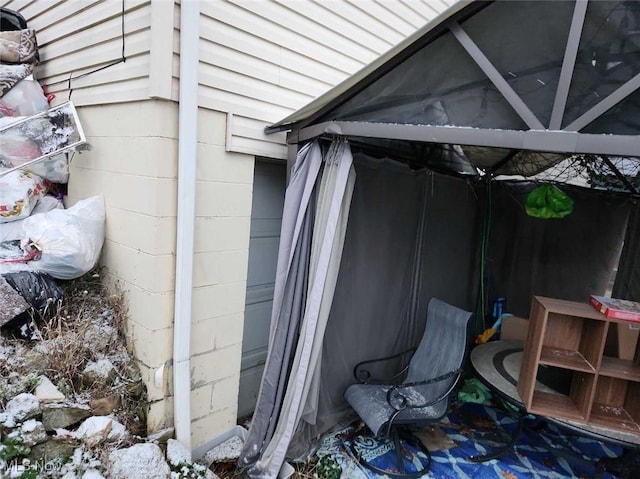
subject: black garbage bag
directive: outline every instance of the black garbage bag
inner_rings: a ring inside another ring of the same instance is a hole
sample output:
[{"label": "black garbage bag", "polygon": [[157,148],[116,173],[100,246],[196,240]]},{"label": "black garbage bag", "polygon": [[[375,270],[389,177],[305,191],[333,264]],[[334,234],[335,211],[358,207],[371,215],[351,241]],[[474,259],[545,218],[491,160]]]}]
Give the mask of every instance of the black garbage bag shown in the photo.
[{"label": "black garbage bag", "polygon": [[22,30],[27,28],[27,23],[24,18],[21,14],[13,10],[9,9],[5,7],[0,7],[0,31],[11,31]]},{"label": "black garbage bag", "polygon": [[11,319],[1,326],[2,333],[12,337],[24,339],[35,339],[36,326],[56,314],[59,304],[63,297],[63,292],[52,277],[45,273],[28,271],[20,271],[2,274],[3,278],[29,306],[29,308],[17,314]]}]

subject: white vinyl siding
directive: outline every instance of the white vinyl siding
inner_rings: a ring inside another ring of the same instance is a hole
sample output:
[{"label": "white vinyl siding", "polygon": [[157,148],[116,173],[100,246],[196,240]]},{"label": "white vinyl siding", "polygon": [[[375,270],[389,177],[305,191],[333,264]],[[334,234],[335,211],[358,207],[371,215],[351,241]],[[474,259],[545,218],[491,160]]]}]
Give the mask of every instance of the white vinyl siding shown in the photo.
[{"label": "white vinyl siding", "polygon": [[454,0],[210,0],[201,2],[200,50],[200,103],[203,107],[233,114],[233,124],[228,128],[227,150],[275,158],[287,158],[283,135],[264,136],[263,130],[266,125],[276,122],[308,103],[370,62],[443,11]]},{"label": "white vinyl siding", "polygon": [[[444,10],[454,0],[201,0],[199,98],[200,107],[235,115],[232,127],[228,131],[227,151],[285,159],[284,135],[264,136],[264,126],[276,122],[308,103],[370,62]],[[136,101],[157,98],[178,101],[179,65],[179,5],[173,0],[125,0],[125,61],[85,76],[81,75],[120,60],[122,47],[122,0],[0,0],[0,4],[22,13],[31,28],[36,28],[41,57],[36,76],[60,102],[71,98],[77,106]]]},{"label": "white vinyl siding", "polygon": [[36,75],[41,84],[45,85],[49,93],[56,94],[56,103],[71,98],[77,106],[103,104],[149,99],[149,89],[151,33],[151,0],[128,0],[124,1],[125,53],[126,61],[87,75],[83,75],[106,65],[117,62],[122,58],[122,0],[116,0],[10,0],[0,3],[24,16],[29,27],[36,30],[40,56],[40,63],[36,70]]}]

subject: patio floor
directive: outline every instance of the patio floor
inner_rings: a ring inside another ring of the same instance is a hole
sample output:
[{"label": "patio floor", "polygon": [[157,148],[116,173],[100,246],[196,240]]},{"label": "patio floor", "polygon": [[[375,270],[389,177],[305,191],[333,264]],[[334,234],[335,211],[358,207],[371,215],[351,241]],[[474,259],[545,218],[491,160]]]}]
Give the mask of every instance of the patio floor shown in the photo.
[{"label": "patio floor", "polygon": [[[466,403],[458,407],[453,407],[449,415],[434,428],[424,430],[431,445],[432,462],[429,472],[421,477],[441,479],[493,479],[538,478],[542,479],[581,478],[596,478],[596,465],[599,459],[619,457],[623,452],[621,447],[579,436],[531,416],[526,416],[523,430],[514,448],[495,459],[480,463],[471,462],[468,458],[490,451],[516,432],[518,418],[501,407]],[[384,477],[360,466],[354,456],[345,446],[345,441],[355,440],[360,453],[379,467],[390,468],[395,462],[395,453],[391,452],[389,442],[380,441],[361,435],[361,425],[353,425],[325,437],[317,453],[319,458],[330,454],[342,467],[342,478],[355,479],[377,479]],[[599,476],[605,479],[614,479],[618,477],[606,472]]]}]

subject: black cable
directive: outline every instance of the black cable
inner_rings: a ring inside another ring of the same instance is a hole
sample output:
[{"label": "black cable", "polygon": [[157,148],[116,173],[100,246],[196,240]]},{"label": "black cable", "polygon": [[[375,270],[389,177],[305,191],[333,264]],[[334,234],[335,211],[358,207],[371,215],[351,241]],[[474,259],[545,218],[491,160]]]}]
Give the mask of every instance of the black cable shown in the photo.
[{"label": "black cable", "polygon": [[475,330],[476,335],[482,333],[487,327],[485,317],[488,301],[488,282],[486,277],[487,273],[487,258],[489,247],[489,241],[491,224],[492,202],[491,194],[492,182],[491,176],[489,174],[484,182],[485,186],[485,194],[481,234],[480,255],[480,263],[479,265],[480,273],[477,302],[476,307]]},{"label": "black cable", "polygon": [[[101,71],[121,63],[126,63],[125,48],[125,24],[124,20],[125,16],[125,0],[122,0],[121,25],[121,35],[122,41],[121,54],[121,58],[110,63],[97,68],[88,72],[83,73],[75,76],[71,76],[67,79],[57,81],[51,83],[47,83],[47,86],[57,85],[68,81],[69,86],[69,90],[72,91],[71,85],[71,81],[82,78]],[[71,95],[70,92],[69,99]]]}]

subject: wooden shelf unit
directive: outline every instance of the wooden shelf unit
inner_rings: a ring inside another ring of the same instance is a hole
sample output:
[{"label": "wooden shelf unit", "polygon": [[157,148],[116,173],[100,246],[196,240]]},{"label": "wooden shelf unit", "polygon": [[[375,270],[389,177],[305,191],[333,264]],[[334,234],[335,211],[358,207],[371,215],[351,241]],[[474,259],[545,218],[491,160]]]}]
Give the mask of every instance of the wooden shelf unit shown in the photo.
[{"label": "wooden shelf unit", "polygon": [[[628,323],[621,320],[606,317],[589,304],[536,296],[532,302],[528,333],[525,343],[517,389],[528,412],[626,431],[640,432],[640,345],[638,345],[634,361],[604,355],[605,345],[611,323]],[[535,386],[541,368],[550,367],[569,371],[571,382],[568,394],[543,391]]]}]

